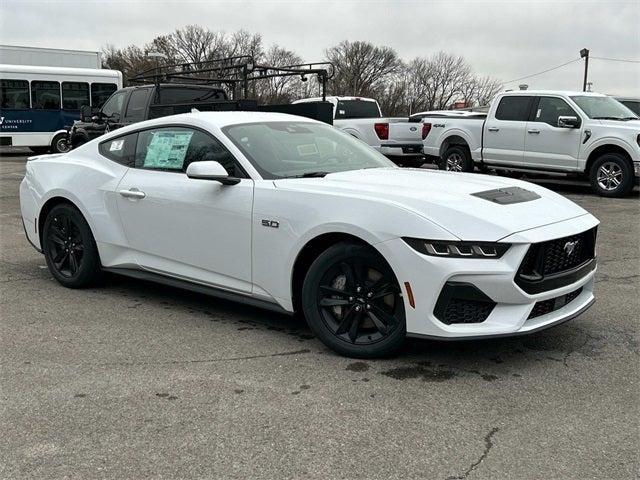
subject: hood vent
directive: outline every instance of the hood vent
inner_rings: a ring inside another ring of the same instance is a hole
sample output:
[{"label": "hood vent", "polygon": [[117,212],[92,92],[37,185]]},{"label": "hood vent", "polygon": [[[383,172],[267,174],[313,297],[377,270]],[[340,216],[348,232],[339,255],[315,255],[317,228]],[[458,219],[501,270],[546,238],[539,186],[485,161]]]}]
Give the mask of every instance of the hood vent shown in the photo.
[{"label": "hood vent", "polygon": [[518,187],[509,187],[497,189],[474,193],[471,195],[499,204],[506,205],[525,202],[535,200],[541,198],[539,195],[534,192]]}]

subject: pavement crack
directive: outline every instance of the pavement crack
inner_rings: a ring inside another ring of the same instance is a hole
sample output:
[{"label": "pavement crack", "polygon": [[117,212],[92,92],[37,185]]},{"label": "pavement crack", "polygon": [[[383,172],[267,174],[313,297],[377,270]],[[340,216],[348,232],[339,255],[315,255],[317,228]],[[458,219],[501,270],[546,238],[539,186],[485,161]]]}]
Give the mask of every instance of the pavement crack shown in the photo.
[{"label": "pavement crack", "polygon": [[488,455],[490,451],[493,446],[492,438],[499,430],[499,428],[495,427],[484,437],[485,446],[484,450],[482,454],[477,461],[472,464],[465,472],[459,475],[450,476],[445,480],[457,480],[466,479],[472,471],[474,471],[485,459]]}]

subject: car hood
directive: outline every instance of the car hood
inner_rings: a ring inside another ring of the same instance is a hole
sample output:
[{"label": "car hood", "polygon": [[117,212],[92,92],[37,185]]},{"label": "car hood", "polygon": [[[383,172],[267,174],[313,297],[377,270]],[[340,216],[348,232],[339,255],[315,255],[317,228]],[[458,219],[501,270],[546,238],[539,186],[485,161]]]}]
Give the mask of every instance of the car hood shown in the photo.
[{"label": "car hood", "polygon": [[[526,182],[495,176],[459,173],[422,169],[377,168],[329,174],[321,178],[282,179],[274,181],[276,188],[361,198],[368,198],[373,202],[386,202],[411,211],[437,224],[462,240],[496,241],[514,233],[574,218],[588,213],[570,200],[542,187]],[[473,195],[480,193],[509,187],[519,187],[537,194],[540,198],[509,204],[502,204]],[[371,212],[375,212],[374,204]]]},{"label": "car hood", "polygon": [[599,121],[602,125],[612,127],[628,130],[635,132],[640,132],[640,120],[628,120],[624,121],[616,120],[608,120],[600,119]]}]

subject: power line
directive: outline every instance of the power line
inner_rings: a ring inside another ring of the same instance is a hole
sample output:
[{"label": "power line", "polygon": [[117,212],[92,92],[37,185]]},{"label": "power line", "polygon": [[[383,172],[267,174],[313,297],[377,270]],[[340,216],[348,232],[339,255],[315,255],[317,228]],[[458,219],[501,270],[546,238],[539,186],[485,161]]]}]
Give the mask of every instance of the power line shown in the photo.
[{"label": "power line", "polygon": [[581,58],[577,58],[569,61],[557,66],[532,74],[528,75],[504,82],[502,84],[506,84],[514,82],[543,74],[560,68],[570,64],[573,63],[577,62],[581,60]]},{"label": "power line", "polygon": [[599,57],[593,56],[589,58],[610,61],[624,62],[631,63],[640,63],[640,60],[622,59],[613,58],[605,57]]}]

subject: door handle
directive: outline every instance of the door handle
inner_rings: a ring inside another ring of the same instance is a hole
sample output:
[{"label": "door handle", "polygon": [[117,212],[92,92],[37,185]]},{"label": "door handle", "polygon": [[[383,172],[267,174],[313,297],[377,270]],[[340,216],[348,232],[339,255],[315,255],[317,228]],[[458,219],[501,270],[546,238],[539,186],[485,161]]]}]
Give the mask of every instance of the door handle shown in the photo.
[{"label": "door handle", "polygon": [[496,132],[499,131],[499,128],[495,127],[490,127],[489,126],[488,131],[492,132]]},{"label": "door handle", "polygon": [[540,132],[540,130],[536,129],[530,129],[529,128],[528,133],[533,134],[539,134]]},{"label": "door handle", "polygon": [[125,190],[120,190],[118,193],[124,197],[129,198],[136,199],[140,199],[145,198],[146,194],[143,192],[135,188],[131,188],[133,189]]}]

